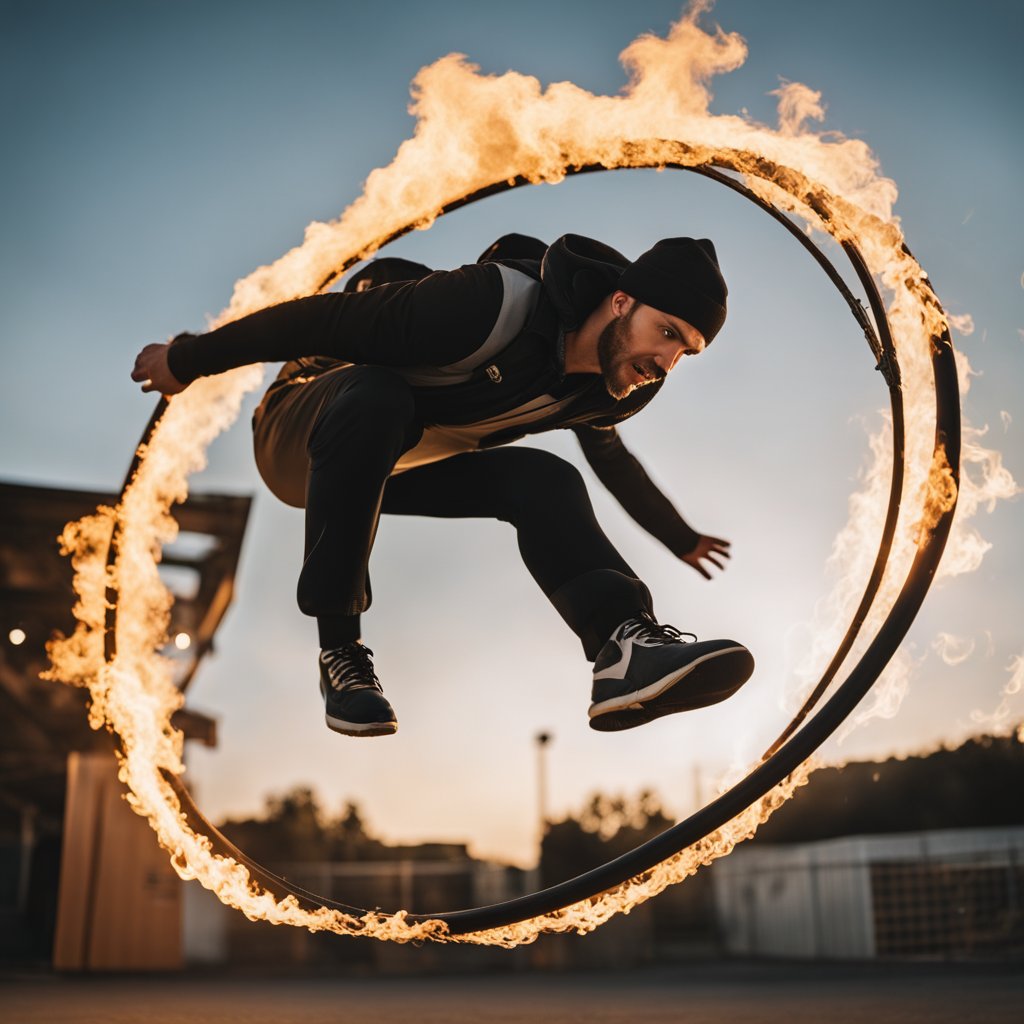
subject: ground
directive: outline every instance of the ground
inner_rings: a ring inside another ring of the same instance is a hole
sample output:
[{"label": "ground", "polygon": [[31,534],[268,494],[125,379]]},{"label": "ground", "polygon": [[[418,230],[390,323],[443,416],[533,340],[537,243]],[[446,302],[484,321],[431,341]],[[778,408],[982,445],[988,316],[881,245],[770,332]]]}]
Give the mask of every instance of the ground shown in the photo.
[{"label": "ground", "polygon": [[8,972],[0,977],[0,1020],[7,1024],[136,1024],[223,1024],[242,1021],[246,1024],[354,1024],[365,1021],[375,1024],[511,1024],[522,1021],[538,1024],[827,1024],[857,1021],[873,1024],[999,1024],[1024,1020],[1024,973],[1019,962],[988,965],[910,964],[837,964],[716,962],[615,972],[412,978],[276,978],[186,974],[157,977],[77,977]]}]

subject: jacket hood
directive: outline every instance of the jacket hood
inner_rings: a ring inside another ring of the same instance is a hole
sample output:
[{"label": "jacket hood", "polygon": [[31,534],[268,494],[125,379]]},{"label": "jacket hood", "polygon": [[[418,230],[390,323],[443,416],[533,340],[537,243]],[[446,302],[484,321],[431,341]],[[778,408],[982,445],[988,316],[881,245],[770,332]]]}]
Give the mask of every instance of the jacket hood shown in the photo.
[{"label": "jacket hood", "polygon": [[594,308],[609,294],[614,291],[623,271],[631,263],[625,256],[602,242],[577,234],[566,234],[555,241],[546,251],[541,261],[541,280],[565,330],[577,329]]},{"label": "jacket hood", "polygon": [[[624,269],[631,264],[629,260],[615,249],[599,241],[580,235],[566,234],[548,248],[541,262],[541,279],[547,295],[555,308],[564,331],[576,330],[600,302],[616,288]],[[601,426],[611,426],[633,415],[649,403],[662,387],[664,380],[659,380],[631,392],[625,399],[612,400],[602,386],[592,388],[577,410],[574,422],[588,422]]]}]

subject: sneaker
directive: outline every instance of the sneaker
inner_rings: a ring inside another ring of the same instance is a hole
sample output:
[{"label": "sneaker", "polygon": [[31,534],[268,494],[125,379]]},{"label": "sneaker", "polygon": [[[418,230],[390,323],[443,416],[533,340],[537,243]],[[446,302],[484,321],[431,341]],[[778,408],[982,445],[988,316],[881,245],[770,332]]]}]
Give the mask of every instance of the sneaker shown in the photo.
[{"label": "sneaker", "polygon": [[600,731],[619,731],[644,724],[664,715],[710,706],[732,696],[752,674],[754,662],[750,652],[742,645],[730,640],[698,641],[694,634],[683,634],[673,626],[659,624],[649,615],[644,613],[621,623],[599,652],[594,664],[594,680],[589,715],[591,728]]},{"label": "sneaker", "polygon": [[322,650],[319,657],[320,679],[320,690],[325,702],[326,723],[330,729],[345,735],[366,737],[392,734],[398,729],[394,711],[384,695],[371,659],[373,652],[357,640],[333,649]]}]

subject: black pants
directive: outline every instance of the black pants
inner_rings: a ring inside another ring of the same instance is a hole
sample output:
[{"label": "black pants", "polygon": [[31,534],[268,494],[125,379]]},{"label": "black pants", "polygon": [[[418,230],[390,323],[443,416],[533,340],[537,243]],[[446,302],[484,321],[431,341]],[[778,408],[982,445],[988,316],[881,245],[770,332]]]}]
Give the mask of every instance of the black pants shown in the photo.
[{"label": "black pants", "polygon": [[277,389],[256,413],[255,430],[256,461],[267,484],[283,501],[306,508],[306,555],[297,588],[300,610],[317,618],[322,647],[336,646],[359,635],[358,617],[372,602],[368,565],[380,513],[451,518],[496,518],[514,526],[523,560],[539,586],[580,639],[590,660],[619,623],[642,610],[652,611],[650,593],[613,546],[597,522],[582,476],[571,464],[548,452],[518,447],[469,452],[392,475],[397,459],[416,444],[422,433],[412,389],[400,376],[382,367],[362,366],[339,369],[309,382]]}]

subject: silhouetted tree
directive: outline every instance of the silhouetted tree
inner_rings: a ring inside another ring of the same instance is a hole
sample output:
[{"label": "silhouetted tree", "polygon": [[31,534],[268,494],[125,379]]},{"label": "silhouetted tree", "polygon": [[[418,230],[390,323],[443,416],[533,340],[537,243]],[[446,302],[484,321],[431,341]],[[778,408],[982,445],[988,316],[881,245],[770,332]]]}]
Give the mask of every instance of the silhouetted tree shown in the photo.
[{"label": "silhouetted tree", "polygon": [[[657,794],[650,790],[645,790],[635,797],[595,793],[587,800],[579,813],[551,825],[542,843],[541,872],[543,885],[549,885],[584,872],[622,855],[674,825],[674,819],[667,814]],[[683,885],[671,887],[656,900],[645,906],[644,911],[650,913],[654,935],[658,941],[683,941],[714,942],[717,932],[709,873],[700,872]]]},{"label": "silhouetted tree", "polygon": [[543,882],[546,886],[581,873],[616,857],[655,836],[674,823],[673,819],[666,814],[656,793],[645,789],[636,797],[595,793],[587,801],[577,816],[571,816],[550,826],[542,844],[540,869]]},{"label": "silhouetted tree", "polygon": [[927,755],[875,762],[853,762],[842,767],[821,769],[757,832],[756,842],[779,843],[805,842],[847,835],[895,833],[939,829],[995,827],[1024,824],[1024,805],[1017,795],[1024,790],[1024,745],[1016,736],[1000,737],[983,736],[969,740],[956,749],[941,749]]},{"label": "silhouetted tree", "polygon": [[270,866],[284,863],[331,860],[338,861],[368,859],[376,855],[382,844],[367,833],[358,805],[348,801],[339,819],[332,820],[325,815],[313,790],[309,786],[299,785],[284,793],[267,796],[263,815],[257,818],[226,821],[221,827],[222,832],[253,858]]}]

